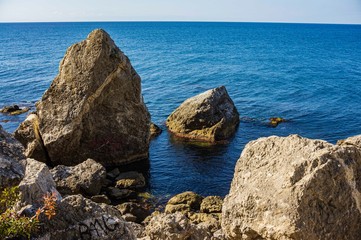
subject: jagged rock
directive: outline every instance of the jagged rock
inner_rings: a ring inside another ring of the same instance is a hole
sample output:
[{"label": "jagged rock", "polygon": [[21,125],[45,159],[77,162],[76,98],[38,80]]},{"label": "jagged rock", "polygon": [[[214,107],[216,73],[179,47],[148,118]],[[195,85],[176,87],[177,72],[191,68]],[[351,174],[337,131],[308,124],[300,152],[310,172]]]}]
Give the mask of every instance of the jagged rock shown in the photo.
[{"label": "jagged rock", "polygon": [[111,204],[111,202],[107,196],[105,195],[94,195],[96,196],[92,196],[91,199],[93,201],[97,203],[100,203]]},{"label": "jagged rock", "polygon": [[200,205],[203,199],[203,197],[193,192],[189,191],[175,195],[168,201],[167,205],[177,205],[184,204],[189,206],[189,208],[196,211],[200,209]]},{"label": "jagged rock", "polygon": [[360,149],[361,151],[361,135],[355,135],[357,136],[350,137],[346,139],[342,140],[340,140],[336,143],[339,145],[343,146],[348,145],[352,145]]},{"label": "jagged rock", "polygon": [[39,121],[38,116],[34,113],[32,113],[22,122],[16,130],[14,134],[15,138],[25,146],[25,150],[24,153],[27,158],[32,158],[42,162],[49,163],[47,164],[52,165],[50,161],[45,148],[39,132]]},{"label": "jagged rock", "polygon": [[81,194],[91,196],[99,194],[106,177],[106,171],[103,166],[92,159],[87,159],[87,160],[73,167],[63,166],[65,165],[59,165],[52,169],[51,171],[53,178],[56,183],[57,189],[60,193],[65,195],[74,194]]},{"label": "jagged rock", "polygon": [[230,191],[224,201],[222,212],[222,229],[228,239],[306,239],[310,240],[319,239],[361,239],[361,153],[357,148],[351,145],[338,146],[319,140],[311,140],[295,135],[287,137],[275,137],[261,138],[246,145],[235,167],[235,172]]},{"label": "jagged rock", "polygon": [[120,212],[123,215],[127,214],[131,214],[136,217],[135,218],[134,222],[139,223],[140,223],[147,217],[151,214],[149,210],[142,207],[139,203],[129,202],[125,202],[127,203],[123,203],[117,206],[117,208]]},{"label": "jagged rock", "polygon": [[44,163],[28,158],[26,161],[26,168],[24,177],[20,183],[19,187],[21,195],[21,205],[23,206],[28,205],[32,205],[34,210],[35,209],[43,205],[43,197],[47,194],[51,193],[55,193],[59,199],[61,197],[60,193],[56,189],[56,185],[53,179],[48,167]]},{"label": "jagged rock", "polygon": [[151,123],[150,126],[150,138],[152,139],[158,136],[162,133],[162,129],[160,127],[153,123]]},{"label": "jagged rock", "polygon": [[43,239],[56,240],[60,239],[64,240],[81,239],[89,239],[110,240],[114,239],[131,240],[135,240],[136,237],[131,225],[124,221],[118,211],[112,207],[105,204],[98,204],[79,195],[72,195],[63,199],[58,203],[56,215],[49,220],[44,219],[43,234],[37,239]]},{"label": "jagged rock", "polygon": [[36,106],[36,110],[39,120],[39,132],[50,160],[55,165],[77,165],[90,157],[106,167],[114,166],[148,158],[150,116],[142,99],[140,78],[132,66],[128,58],[123,54],[104,30],[98,29],[91,32],[85,40],[70,47],[60,64],[59,73]]},{"label": "jagged rock", "polygon": [[204,213],[221,213],[223,201],[221,197],[217,196],[206,196],[208,197],[204,198],[202,202],[200,207],[200,211]]},{"label": "jagged rock", "polygon": [[118,177],[116,177],[116,187],[121,189],[128,188],[141,188],[145,187],[145,180],[144,176],[140,173],[133,171],[129,171],[131,172],[125,172],[118,175]]},{"label": "jagged rock", "polygon": [[159,214],[151,218],[148,224],[145,229],[145,233],[151,240],[155,239],[170,240],[191,240],[210,239],[210,233],[209,233],[203,229],[199,228],[195,225],[190,222],[184,215],[180,213],[167,214]]},{"label": "jagged rock", "polygon": [[26,158],[23,154],[24,149],[22,145],[10,134],[3,130],[2,126],[0,124],[0,190],[7,187],[11,187],[19,184],[22,179],[24,175],[24,167],[21,162]]},{"label": "jagged rock", "polygon": [[179,137],[203,141],[214,142],[225,140],[231,136],[235,131],[239,123],[239,114],[232,100],[229,96],[225,87],[222,86],[217,88],[209,90],[194,97],[188,99],[181,104],[167,119],[166,124],[170,132]]}]

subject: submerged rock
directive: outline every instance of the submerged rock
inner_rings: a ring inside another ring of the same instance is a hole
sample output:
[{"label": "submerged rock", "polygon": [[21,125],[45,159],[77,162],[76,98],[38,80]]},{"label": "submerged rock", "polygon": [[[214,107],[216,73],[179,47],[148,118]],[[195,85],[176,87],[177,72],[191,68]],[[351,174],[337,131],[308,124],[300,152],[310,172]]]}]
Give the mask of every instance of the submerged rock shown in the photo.
[{"label": "submerged rock", "polygon": [[288,121],[286,119],[279,117],[273,117],[269,119],[269,122],[270,126],[275,127],[277,127],[280,123]]},{"label": "submerged rock", "polygon": [[25,171],[24,167],[20,162],[26,158],[23,154],[24,149],[22,145],[10,134],[3,130],[2,126],[0,124],[0,190],[7,187],[11,187],[19,184],[24,176],[24,171]]},{"label": "submerged rock", "polygon": [[[39,132],[50,161],[55,165],[77,165],[90,157],[105,166],[115,166],[143,159],[148,157],[150,116],[144,103],[141,93],[141,79],[132,66],[128,58],[123,54],[104,30],[98,29],[91,32],[85,40],[70,47],[60,64],[59,73],[36,106],[37,110]],[[30,144],[24,144],[29,148],[35,148]],[[34,139],[28,139],[27,143],[32,142]],[[19,130],[17,135],[21,138],[21,134]],[[34,151],[31,149],[26,150],[30,153]],[[45,162],[47,159],[37,159]]]},{"label": "submerged rock", "polygon": [[106,177],[106,171],[104,167],[100,164],[96,162],[92,159],[87,159],[86,161],[73,167],[63,166],[65,165],[59,165],[52,169],[51,171],[53,178],[56,183],[57,188],[60,193],[65,195],[74,194],[82,194],[88,196],[93,196],[99,194]]},{"label": "submerged rock", "polygon": [[222,230],[228,239],[361,239],[361,194],[360,190],[361,182],[360,174],[361,170],[361,152],[355,147],[351,145],[336,146],[320,140],[312,140],[300,137],[295,134],[288,137],[275,137],[261,138],[247,144],[236,165],[235,172],[230,191],[224,201],[222,212]]},{"label": "submerged rock", "polygon": [[235,132],[239,122],[239,114],[232,100],[229,96],[225,87],[223,86],[205,92],[194,97],[188,99],[181,104],[167,119],[166,124],[170,132],[179,137],[201,141],[214,142],[225,140],[231,136]]},{"label": "submerged rock", "polygon": [[152,139],[158,136],[162,133],[162,129],[160,127],[153,123],[151,123],[150,126],[150,138]]},{"label": "submerged rock", "polygon": [[6,113],[12,115],[19,115],[23,113],[27,112],[31,109],[28,107],[22,108],[22,109],[17,105],[14,105],[10,106],[6,106],[0,110],[1,113]]}]

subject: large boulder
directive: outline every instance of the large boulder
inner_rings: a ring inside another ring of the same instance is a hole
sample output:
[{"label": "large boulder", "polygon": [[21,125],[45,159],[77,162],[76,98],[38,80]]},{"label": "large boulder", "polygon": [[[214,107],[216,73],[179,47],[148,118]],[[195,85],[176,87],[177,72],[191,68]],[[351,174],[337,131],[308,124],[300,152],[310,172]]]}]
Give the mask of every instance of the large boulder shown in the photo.
[{"label": "large boulder", "polygon": [[24,175],[24,167],[20,162],[26,158],[23,154],[24,149],[22,145],[10,134],[3,130],[2,126],[0,124],[0,191],[4,188],[14,186],[19,184]]},{"label": "large boulder", "polygon": [[[54,165],[76,165],[91,157],[105,166],[114,166],[148,158],[149,140],[150,116],[144,103],[141,93],[141,79],[132,66],[128,58],[123,54],[104,30],[98,29],[91,32],[85,40],[70,47],[60,64],[59,73],[41,99],[36,105],[38,120],[37,128],[47,156]],[[26,144],[29,149],[40,145]],[[21,126],[17,131],[19,138],[22,130]],[[38,151],[27,149],[28,153]],[[37,159],[45,162],[47,159]]]},{"label": "large boulder", "polygon": [[69,194],[82,194],[88,196],[93,196],[99,194],[102,186],[106,178],[106,171],[104,167],[100,164],[96,162],[92,159],[87,159],[87,160],[73,167],[70,167],[62,165],[57,166],[51,170],[52,175],[57,187],[57,190],[62,194],[68,195]]},{"label": "large boulder", "polygon": [[319,140],[311,140],[295,135],[287,137],[275,137],[261,138],[246,145],[235,167],[235,172],[230,191],[224,201],[222,212],[222,229],[228,239],[351,239],[361,239],[361,152],[353,146],[338,146]]},{"label": "large boulder", "polygon": [[38,239],[54,240],[61,239],[65,240],[80,239],[89,239],[110,240],[114,239],[131,240],[135,240],[136,237],[131,225],[123,220],[118,210],[105,204],[98,204],[79,195],[71,195],[61,200],[56,207],[56,215],[49,220],[45,219],[41,219],[43,224],[42,228],[41,235]]},{"label": "large boulder", "polygon": [[232,100],[229,96],[225,87],[223,86],[209,90],[196,96],[190,98],[183,102],[167,119],[166,124],[170,132],[179,137],[201,141],[213,142],[217,142],[225,140],[231,136],[235,132],[239,122],[239,114]]}]

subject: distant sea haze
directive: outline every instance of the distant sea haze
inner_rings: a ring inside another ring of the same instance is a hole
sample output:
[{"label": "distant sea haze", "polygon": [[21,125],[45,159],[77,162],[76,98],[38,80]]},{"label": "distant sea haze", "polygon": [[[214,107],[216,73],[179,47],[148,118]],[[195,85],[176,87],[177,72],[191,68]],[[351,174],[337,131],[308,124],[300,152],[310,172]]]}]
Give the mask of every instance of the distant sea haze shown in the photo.
[{"label": "distant sea haze", "polygon": [[[222,85],[226,87],[238,110],[242,119],[237,132],[228,144],[210,147],[189,144],[175,140],[165,131],[150,144],[150,190],[156,195],[174,194],[188,190],[192,190],[202,195],[224,195],[228,193],[233,174],[235,164],[247,142],[270,135],[286,136],[290,134],[297,134],[310,138],[322,139],[334,143],[338,140],[361,133],[361,25],[279,24],[247,23],[138,22],[93,23],[34,23],[0,24],[0,107],[9,104],[32,106],[39,100],[58,72],[59,63],[69,46],[84,39],[94,28],[103,28],[109,33],[119,47],[129,58],[142,79],[143,96],[154,122],[165,130],[165,121],[168,115],[186,99],[206,90]],[[0,123],[7,131],[14,131],[27,114],[14,117],[0,115],[0,121],[7,120],[11,121]],[[268,126],[267,122],[270,117],[282,117],[289,120],[275,128]]]}]

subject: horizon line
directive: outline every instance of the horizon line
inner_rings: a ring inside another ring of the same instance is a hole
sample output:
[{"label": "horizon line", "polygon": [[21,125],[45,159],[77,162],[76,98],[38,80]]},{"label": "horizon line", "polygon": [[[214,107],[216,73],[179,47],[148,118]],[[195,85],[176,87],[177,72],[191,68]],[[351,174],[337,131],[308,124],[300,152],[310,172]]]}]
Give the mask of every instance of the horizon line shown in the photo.
[{"label": "horizon line", "polygon": [[0,24],[6,24],[29,23],[265,23],[276,24],[274,23],[281,24],[309,24],[332,25],[361,25],[361,23],[350,23],[328,22],[296,22],[274,21],[231,21],[213,20],[209,21],[203,20],[97,20],[95,21],[91,20],[89,21],[0,21]]}]

